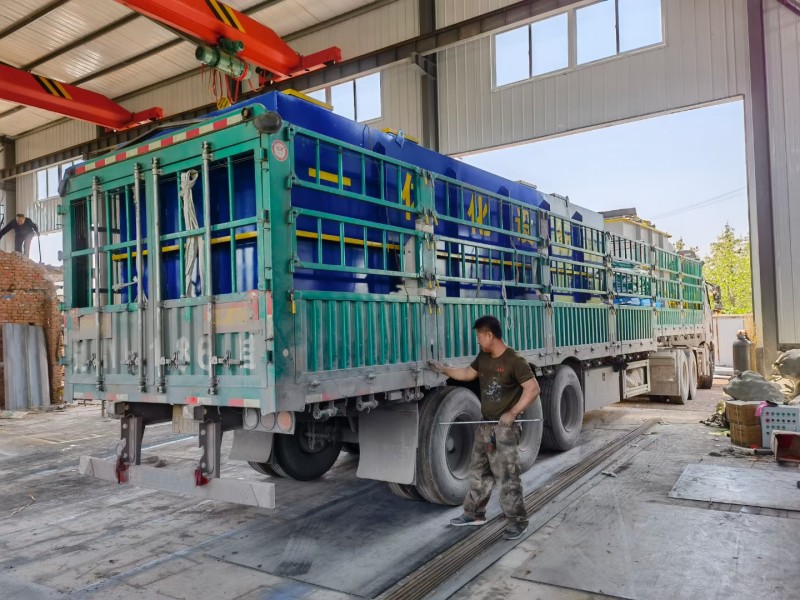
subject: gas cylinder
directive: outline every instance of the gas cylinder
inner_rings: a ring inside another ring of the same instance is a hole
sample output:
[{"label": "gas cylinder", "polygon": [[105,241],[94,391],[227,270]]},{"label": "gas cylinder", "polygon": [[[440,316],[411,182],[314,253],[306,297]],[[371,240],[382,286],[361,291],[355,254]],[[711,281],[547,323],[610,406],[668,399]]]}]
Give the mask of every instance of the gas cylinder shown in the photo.
[{"label": "gas cylinder", "polygon": [[737,334],[737,338],[733,343],[732,347],[733,353],[733,365],[734,371],[741,373],[750,369],[750,348],[753,343],[749,340],[745,331],[741,330]]}]

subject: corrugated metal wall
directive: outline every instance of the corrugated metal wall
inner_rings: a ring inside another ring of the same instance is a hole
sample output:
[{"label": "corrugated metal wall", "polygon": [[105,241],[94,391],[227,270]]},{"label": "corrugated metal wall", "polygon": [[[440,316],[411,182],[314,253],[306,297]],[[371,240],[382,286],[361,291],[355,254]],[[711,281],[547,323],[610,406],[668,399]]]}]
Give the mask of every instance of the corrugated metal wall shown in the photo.
[{"label": "corrugated metal wall", "polygon": [[66,148],[87,142],[97,136],[97,127],[89,123],[75,120],[70,120],[28,135],[20,136],[16,141],[16,158],[19,163]]},{"label": "corrugated metal wall", "polygon": [[134,112],[144,110],[157,105],[162,108],[165,115],[171,115],[214,103],[214,97],[209,88],[208,84],[203,82],[202,76],[199,72],[194,75],[153,90],[133,96],[124,102],[125,107]]},{"label": "corrugated metal wall", "polygon": [[771,146],[771,165],[776,281],[778,301],[778,330],[779,344],[800,344],[800,18],[774,0],[765,3],[765,37],[767,60],[767,84]]},{"label": "corrugated metal wall", "polygon": [[435,8],[436,12],[436,23],[438,28],[445,27],[476,16],[514,4],[520,0],[436,0]]},{"label": "corrugated metal wall", "polygon": [[440,115],[440,144],[444,153],[463,153],[537,139],[719,100],[746,93],[749,85],[748,33],[746,3],[739,0],[668,0],[664,2],[665,45],[580,67],[566,73],[543,77],[493,90],[493,66],[492,37],[488,36],[440,52],[438,65],[440,104],[449,108]]},{"label": "corrugated metal wall", "polygon": [[403,130],[406,134],[422,139],[421,86],[421,70],[416,66],[409,64],[401,64],[382,71],[381,85],[382,89],[382,118],[369,124],[376,129],[390,128],[396,130]]}]

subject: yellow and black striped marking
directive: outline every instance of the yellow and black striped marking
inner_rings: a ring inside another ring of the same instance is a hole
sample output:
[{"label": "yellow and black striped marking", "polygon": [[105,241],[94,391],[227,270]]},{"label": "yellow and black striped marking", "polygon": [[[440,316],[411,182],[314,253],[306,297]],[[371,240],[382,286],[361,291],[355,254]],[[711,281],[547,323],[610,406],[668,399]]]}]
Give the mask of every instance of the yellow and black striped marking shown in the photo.
[{"label": "yellow and black striped marking", "polygon": [[215,17],[227,26],[232,27],[243,33],[244,33],[244,29],[238,19],[235,11],[223,3],[216,0],[206,0],[206,3]]},{"label": "yellow and black striped marking", "polygon": [[71,96],[60,82],[38,75],[33,75],[33,76],[42,88],[48,93],[57,97],[72,100]]}]

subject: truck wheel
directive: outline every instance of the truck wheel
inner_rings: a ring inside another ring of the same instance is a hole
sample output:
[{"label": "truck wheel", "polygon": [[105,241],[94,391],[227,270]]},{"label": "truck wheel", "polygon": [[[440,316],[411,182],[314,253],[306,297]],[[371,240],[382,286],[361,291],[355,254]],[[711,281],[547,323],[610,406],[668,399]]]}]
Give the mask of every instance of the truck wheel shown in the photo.
[{"label": "truck wheel", "polygon": [[306,481],[319,478],[332,467],[339,455],[343,444],[339,441],[317,441],[312,449],[309,437],[309,423],[301,421],[297,423],[294,435],[279,434],[275,436],[273,449],[274,463],[274,470],[279,474],[288,478],[300,481]]},{"label": "truck wheel", "polygon": [[395,495],[401,498],[408,500],[424,501],[425,500],[414,485],[393,483],[389,481],[388,486],[390,491]]},{"label": "truck wheel", "polygon": [[576,443],[580,433],[582,425],[584,402],[584,397],[577,374],[569,365],[561,365],[555,375],[544,380],[541,385],[541,400],[544,417],[544,425],[542,435],[542,447],[562,451],[572,448]]},{"label": "truck wheel", "polygon": [[273,465],[268,462],[261,463],[257,462],[248,461],[249,466],[259,473],[265,475],[275,477],[284,477],[276,471],[273,467]]},{"label": "truck wheel", "polygon": [[480,402],[473,392],[464,387],[446,387],[431,394],[422,401],[419,419],[419,436],[416,472],[416,488],[425,500],[433,503],[454,506],[462,503],[469,489],[470,462],[476,429],[476,425],[439,425],[445,422],[476,421],[481,420]]},{"label": "truck wheel", "polygon": [[679,395],[669,396],[670,402],[682,405],[685,404],[689,396],[689,367],[685,352],[678,350],[673,352],[676,365],[676,369],[678,381],[677,382]]},{"label": "truck wheel", "polygon": [[708,374],[698,377],[698,387],[701,389],[711,389],[713,385],[714,374],[715,364],[712,352],[707,349],[707,364],[706,368]]},{"label": "truck wheel", "polygon": [[697,359],[693,350],[690,349],[685,352],[689,371],[688,386],[689,384],[688,395],[688,399],[695,399],[697,395],[698,379]]},{"label": "truck wheel", "polygon": [[539,419],[539,422],[523,423],[520,424],[522,429],[518,450],[519,461],[521,472],[525,472],[531,468],[534,464],[538,455],[541,444],[543,427],[542,419],[543,415],[541,399],[537,399],[534,403],[523,412],[520,418],[524,420],[531,419]]}]

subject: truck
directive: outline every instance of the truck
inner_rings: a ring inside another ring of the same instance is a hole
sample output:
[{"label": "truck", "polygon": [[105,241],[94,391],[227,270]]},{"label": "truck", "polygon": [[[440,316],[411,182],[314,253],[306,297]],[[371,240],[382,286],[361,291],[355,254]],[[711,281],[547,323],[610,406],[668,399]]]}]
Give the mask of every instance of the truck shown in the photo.
[{"label": "truck", "polygon": [[[65,277],[65,399],[100,400],[121,425],[115,461],[82,456],[80,472],[103,479],[254,506],[273,507],[280,479],[314,480],[328,471],[343,450],[358,454],[357,477],[385,481],[394,494],[446,505],[460,504],[465,495],[474,428],[459,422],[481,420],[476,388],[451,382],[428,366],[431,360],[466,366],[480,350],[471,327],[477,316],[495,315],[503,325],[505,341],[528,360],[541,386],[540,400],[526,410],[519,449],[522,469],[532,468],[541,447],[566,451],[578,442],[584,413],[639,394],[683,403],[713,378],[710,302],[699,259],[675,252],[666,239],[648,239],[652,227],[633,216],[605,218],[527,183],[505,179],[425,148],[401,131],[378,130],[334,114],[329,106],[296,92],[270,92],[192,123],[169,127],[72,168],[61,183]],[[171,421],[174,432],[196,435],[202,457],[189,469],[158,469],[142,464],[142,441],[147,426]],[[222,477],[222,434],[233,435],[228,460],[245,461],[262,476],[249,480]]]}]

